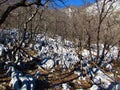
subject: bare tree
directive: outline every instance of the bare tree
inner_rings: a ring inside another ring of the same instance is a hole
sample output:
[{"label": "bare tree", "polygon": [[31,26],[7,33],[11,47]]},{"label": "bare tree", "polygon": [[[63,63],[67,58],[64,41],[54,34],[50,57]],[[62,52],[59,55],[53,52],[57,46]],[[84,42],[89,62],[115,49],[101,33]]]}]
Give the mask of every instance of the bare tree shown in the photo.
[{"label": "bare tree", "polygon": [[[43,2],[42,4],[42,0],[33,0],[30,2],[26,0],[19,0],[21,1],[11,4],[13,5],[8,6],[6,10],[2,13],[0,20],[0,25],[4,22],[10,13],[10,12],[19,7],[28,7],[33,5],[37,5],[37,7],[42,6],[44,6],[48,1],[49,3],[49,0],[45,0],[44,4]],[[5,3],[4,1],[3,4]]]}]

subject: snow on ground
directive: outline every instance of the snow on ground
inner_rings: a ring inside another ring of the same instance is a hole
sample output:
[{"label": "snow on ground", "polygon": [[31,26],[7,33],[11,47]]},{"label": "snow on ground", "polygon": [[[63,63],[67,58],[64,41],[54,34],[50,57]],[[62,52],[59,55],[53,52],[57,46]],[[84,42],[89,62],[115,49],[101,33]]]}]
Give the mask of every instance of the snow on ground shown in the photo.
[{"label": "snow on ground", "polygon": [[[62,65],[62,69],[65,70],[72,67],[78,62],[82,63],[81,64],[81,67],[78,68],[81,69],[73,72],[79,76],[79,80],[84,79],[82,80],[87,80],[86,76],[83,74],[85,73],[91,78],[91,82],[93,82],[93,84],[90,90],[102,90],[99,88],[108,89],[111,85],[115,85],[113,84],[114,80],[114,75],[112,74],[107,75],[102,71],[99,69],[92,66],[91,67],[90,61],[91,61],[90,57],[90,53],[89,50],[85,49],[83,49],[81,54],[83,59],[84,60],[80,60],[78,57],[78,55],[76,52],[73,44],[72,43],[72,42],[65,40],[65,42],[62,41],[62,37],[60,37],[60,36],[55,39],[53,39],[47,36],[41,35],[43,34],[38,34],[37,36],[36,34],[35,41],[37,41],[33,44],[34,43],[30,43],[28,46],[28,36],[26,36],[26,39],[23,45],[23,49],[27,47],[28,51],[35,51],[37,52],[35,55],[33,54],[34,57],[40,57],[40,61],[38,62],[36,62],[36,64],[47,70],[51,69],[57,66],[58,65]],[[18,34],[17,30],[13,31],[3,30],[0,34],[0,56],[3,55],[4,55],[4,49],[8,51],[10,51],[11,48],[13,44],[18,42],[19,40],[17,36],[18,36]],[[105,54],[107,52],[106,56],[105,57],[106,60],[103,60],[102,64],[101,66],[106,68],[110,70],[108,71],[112,71],[113,70],[111,61],[114,59],[116,59],[118,54],[118,49],[115,45],[114,47],[110,46],[110,50],[109,51],[105,50]],[[93,44],[91,47],[92,58],[96,61],[96,57],[95,56],[97,55],[96,44]],[[67,83],[63,83],[62,86],[63,90],[69,90],[69,86]],[[104,46],[103,44],[100,44],[100,55],[101,57]],[[20,62],[21,60],[17,60],[16,62],[18,62],[19,61],[19,66],[23,64],[20,64]],[[120,85],[118,84],[115,86],[119,88],[117,89],[119,90]],[[19,59],[19,55],[16,55],[16,59]],[[9,59],[9,54],[5,56]],[[15,84],[12,81],[11,79],[11,84]],[[20,77],[15,77],[22,79],[22,77],[18,76]],[[6,47],[7,43],[9,47]],[[32,58],[28,59],[30,60],[34,59]],[[24,54],[23,52],[21,56]],[[35,89],[30,89],[33,90]],[[21,68],[23,68],[22,66]],[[80,83],[79,81],[78,83]],[[12,78],[13,80],[13,77]]]}]

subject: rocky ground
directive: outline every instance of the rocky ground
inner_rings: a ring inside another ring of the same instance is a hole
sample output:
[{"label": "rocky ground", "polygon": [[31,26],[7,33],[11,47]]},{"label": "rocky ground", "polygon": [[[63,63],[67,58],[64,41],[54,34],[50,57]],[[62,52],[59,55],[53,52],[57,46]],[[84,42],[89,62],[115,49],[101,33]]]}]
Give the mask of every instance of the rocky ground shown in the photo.
[{"label": "rocky ground", "polygon": [[[115,86],[118,90],[120,89],[120,73],[119,60],[117,60],[118,49],[116,46],[112,47],[110,45],[110,47],[109,51],[105,50],[107,53],[105,57],[102,61],[100,65],[98,66],[97,62],[100,62],[101,59],[96,59],[96,46],[94,43],[91,47],[92,59],[91,59],[89,50],[85,49],[81,50],[83,51],[76,50],[72,42],[66,40],[63,42],[59,36],[55,39],[49,38],[51,37],[40,35],[42,34],[36,35],[35,41],[36,42],[27,44],[29,40],[27,34],[25,41],[19,46],[22,46],[18,48],[18,32],[17,30],[9,32],[7,30],[2,32],[1,31],[0,39],[1,37],[0,43],[1,41],[0,48],[0,61],[1,59],[0,66],[0,90],[11,90],[17,88],[24,88],[20,90],[28,89],[26,90],[32,89],[30,90],[43,90],[47,89],[56,90],[73,90],[78,89],[99,90],[103,90],[105,89],[110,90],[114,90]],[[103,44],[100,44],[100,56],[102,53],[102,49],[103,51],[104,45]],[[30,83],[30,85],[29,89],[24,85],[29,85]],[[17,52],[14,54],[15,50]],[[10,84],[12,85],[14,86],[10,86]],[[23,82],[26,81],[26,83]]]}]

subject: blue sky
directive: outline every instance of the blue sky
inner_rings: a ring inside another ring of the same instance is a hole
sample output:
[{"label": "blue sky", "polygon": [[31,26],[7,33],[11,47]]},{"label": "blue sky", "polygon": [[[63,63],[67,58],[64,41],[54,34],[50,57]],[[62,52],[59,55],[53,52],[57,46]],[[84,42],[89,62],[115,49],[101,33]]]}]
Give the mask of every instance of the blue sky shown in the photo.
[{"label": "blue sky", "polygon": [[66,1],[67,3],[66,2],[67,5],[78,6],[84,5],[87,1],[87,3],[92,3],[96,0],[70,0]]},{"label": "blue sky", "polygon": [[[66,7],[67,6],[71,6],[69,5],[73,6],[77,6],[77,7],[85,5],[86,1],[88,3],[94,3],[96,1],[94,0],[64,0],[65,2]],[[60,2],[57,2],[58,5],[60,5],[58,6],[62,8],[65,7],[62,3],[61,5]]]}]

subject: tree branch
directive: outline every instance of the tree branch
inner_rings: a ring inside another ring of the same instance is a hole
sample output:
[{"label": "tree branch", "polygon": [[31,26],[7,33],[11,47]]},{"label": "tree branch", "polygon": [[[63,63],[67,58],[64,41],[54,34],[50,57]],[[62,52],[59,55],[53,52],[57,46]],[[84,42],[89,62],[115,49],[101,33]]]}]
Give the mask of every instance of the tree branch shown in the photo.
[{"label": "tree branch", "polygon": [[3,22],[4,24],[4,22],[8,16],[11,11],[21,6],[25,6],[25,1],[27,0],[21,0],[21,1],[15,4],[13,4],[13,5],[8,7],[5,12],[4,12],[0,18],[0,24],[1,26]]},{"label": "tree branch", "polygon": [[[28,7],[33,5],[37,5],[37,7],[42,6],[43,6],[50,0],[47,0],[43,5],[41,1],[42,0],[37,0],[33,2],[25,2],[28,0],[21,0],[21,1],[10,6],[8,6],[8,7],[2,15],[1,14],[0,21],[0,27],[2,25],[10,13],[10,12],[19,7]],[[38,1],[39,1],[39,2],[38,3]]]}]

